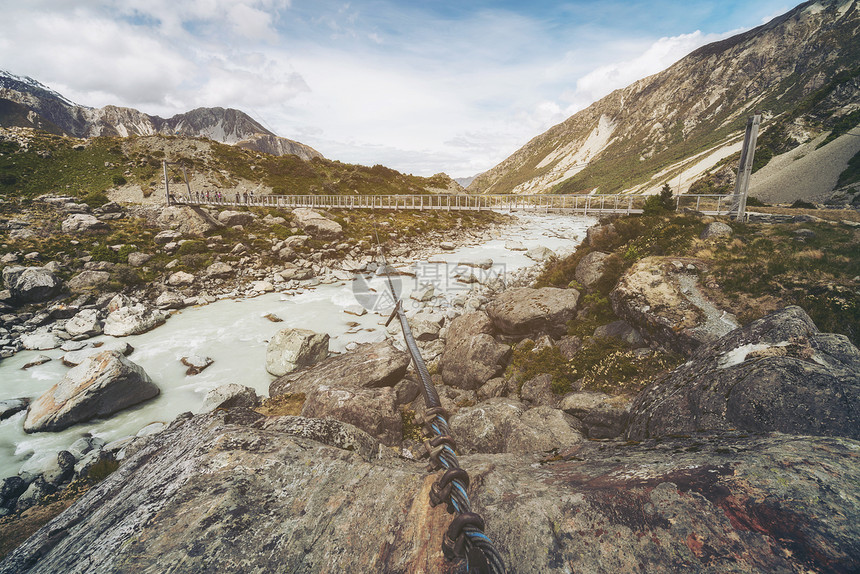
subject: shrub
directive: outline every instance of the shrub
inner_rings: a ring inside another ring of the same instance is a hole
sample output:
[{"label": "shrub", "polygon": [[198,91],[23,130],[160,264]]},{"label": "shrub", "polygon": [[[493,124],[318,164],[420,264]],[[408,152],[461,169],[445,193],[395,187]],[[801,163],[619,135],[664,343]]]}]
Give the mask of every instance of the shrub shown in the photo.
[{"label": "shrub", "polygon": [[115,186],[122,186],[127,184],[127,181],[125,177],[121,175],[115,175],[112,177],[112,181]]},{"label": "shrub", "polygon": [[83,202],[93,208],[100,207],[110,201],[109,199],[103,191],[91,191],[82,198]]},{"label": "shrub", "polygon": [[792,203],[790,207],[796,209],[817,209],[815,205],[809,202],[799,199]]}]

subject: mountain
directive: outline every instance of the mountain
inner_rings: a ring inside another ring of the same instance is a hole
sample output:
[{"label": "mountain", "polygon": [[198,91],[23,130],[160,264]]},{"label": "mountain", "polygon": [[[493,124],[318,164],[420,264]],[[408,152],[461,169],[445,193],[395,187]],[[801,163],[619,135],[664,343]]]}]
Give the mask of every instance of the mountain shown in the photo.
[{"label": "mountain", "polygon": [[207,138],[216,141],[276,155],[293,154],[305,160],[323,157],[320,153],[308,146],[276,135],[242,111],[228,108],[198,108],[166,119],[146,114],[135,109],[109,105],[101,108],[94,108],[78,105],[32,78],[16,75],[0,70],[0,127],[32,127],[53,133],[82,138],[98,136],[118,136],[122,137],[160,134]]},{"label": "mountain", "polygon": [[807,2],[755,29],[698,49],[662,72],[615,91],[537,137],[495,167],[477,177],[468,188],[471,193],[583,193],[652,192],[668,181],[686,190],[692,186],[699,191],[725,190],[732,182],[718,181],[716,174],[740,149],[747,117],[755,111],[763,111],[764,121],[757,151],[757,167],[830,129],[835,133],[821,143],[826,143],[860,123],[860,7],[857,0],[819,0]]}]

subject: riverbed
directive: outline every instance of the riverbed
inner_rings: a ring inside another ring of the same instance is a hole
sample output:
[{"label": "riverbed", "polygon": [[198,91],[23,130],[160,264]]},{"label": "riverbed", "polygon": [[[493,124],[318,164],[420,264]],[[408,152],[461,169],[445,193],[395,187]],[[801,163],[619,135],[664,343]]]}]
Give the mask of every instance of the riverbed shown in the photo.
[{"label": "riverbed", "polygon": [[[268,385],[274,378],[265,371],[265,352],[269,338],[283,328],[303,328],[330,334],[330,351],[343,353],[349,344],[384,340],[387,315],[371,312],[358,316],[344,311],[359,309],[363,297],[356,298],[356,281],[308,287],[287,293],[271,293],[252,298],[220,300],[208,305],[187,308],[174,313],[165,324],[147,333],[121,338],[135,348],[128,358],[143,367],[162,392],[157,398],[104,419],[89,421],[59,432],[23,433],[24,411],[0,423],[0,478],[16,474],[25,462],[33,463],[67,447],[87,432],[108,442],[134,434],[152,422],[168,422],[184,411],[198,412],[208,391],[226,383],[236,383],[254,388],[259,395],[268,395]],[[482,244],[433,255],[426,260],[398,266],[416,274],[396,277],[404,299],[414,290],[433,285],[437,301],[452,303],[469,295],[471,286],[456,279],[456,274],[465,270],[459,263],[491,258],[494,265],[488,269],[475,269],[475,275],[504,279],[506,274],[536,263],[522,252],[505,249],[506,241],[518,241],[528,248],[544,246],[561,255],[572,252],[596,220],[590,217],[550,215],[519,215],[519,223],[511,226],[509,235]],[[68,370],[61,362],[62,349],[46,351],[25,351],[0,361],[0,400],[21,397],[37,398],[61,379]],[[189,376],[179,360],[193,354],[208,356],[215,362],[200,374]],[[363,278],[379,293],[385,288],[382,276]],[[43,354],[53,360],[23,371],[21,367]],[[88,342],[114,340],[108,336],[98,336]],[[273,315],[283,320],[274,323],[265,316]]]}]

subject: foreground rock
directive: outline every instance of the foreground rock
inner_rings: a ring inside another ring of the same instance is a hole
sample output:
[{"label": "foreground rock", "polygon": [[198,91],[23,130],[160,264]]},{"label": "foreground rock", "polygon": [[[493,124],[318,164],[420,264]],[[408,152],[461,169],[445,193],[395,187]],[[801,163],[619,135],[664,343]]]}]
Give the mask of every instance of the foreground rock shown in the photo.
[{"label": "foreground rock", "polygon": [[487,381],[501,374],[504,370],[511,355],[511,347],[497,342],[492,336],[493,328],[492,323],[486,313],[477,311],[455,318],[448,330],[449,335],[439,364],[443,381],[448,385],[467,390],[477,389]]},{"label": "foreground rock", "polygon": [[703,429],[712,430],[778,431],[788,433],[860,438],[860,351],[843,335],[821,333],[800,307],[790,307],[769,315],[729,334],[712,344],[699,349],[687,363],[677,369],[667,378],[649,386],[637,398],[632,408],[628,436],[632,438],[656,437],[687,433]]},{"label": "foreground rock", "polygon": [[496,328],[505,335],[520,338],[532,335],[547,334],[559,336],[566,331],[566,323],[574,318],[580,293],[574,289],[562,289],[548,287],[540,289],[522,288],[510,289],[504,292],[487,306],[487,312]]},{"label": "foreground rock", "polygon": [[702,294],[697,285],[697,273],[705,267],[700,260],[676,258],[648,257],[639,261],[626,272],[610,295],[612,307],[617,316],[623,319],[639,331],[646,341],[669,351],[688,356],[703,343],[711,343],[740,325],[732,314],[718,308]]},{"label": "foreground rock", "polygon": [[49,269],[42,267],[7,266],[2,269],[3,283],[9,291],[12,298],[16,303],[30,303],[46,301],[57,295],[62,288],[62,281]]},{"label": "foreground rock", "polygon": [[274,335],[268,344],[266,352],[266,369],[271,375],[282,376],[325,359],[329,351],[329,335],[317,333],[306,329],[283,329]]},{"label": "foreground rock", "polygon": [[[333,567],[349,572],[446,572],[440,544],[451,520],[443,506],[429,507],[428,492],[439,473],[427,475],[424,464],[395,458],[364,433],[342,423],[293,417],[266,418],[244,408],[181,419],[148,440],[111,475],[0,562],[0,573],[125,572],[130,568],[148,572],[323,572]],[[463,456],[461,461],[472,477],[471,498],[511,572],[851,572],[860,569],[860,468],[857,442],[848,439],[766,436],[698,437],[640,444],[584,441],[545,458],[507,454]]]},{"label": "foreground rock", "polygon": [[107,416],[125,408],[157,396],[160,391],[141,367],[130,361],[117,351],[104,351],[73,368],[55,385],[31,404],[24,422],[24,432],[57,431],[98,416]]}]

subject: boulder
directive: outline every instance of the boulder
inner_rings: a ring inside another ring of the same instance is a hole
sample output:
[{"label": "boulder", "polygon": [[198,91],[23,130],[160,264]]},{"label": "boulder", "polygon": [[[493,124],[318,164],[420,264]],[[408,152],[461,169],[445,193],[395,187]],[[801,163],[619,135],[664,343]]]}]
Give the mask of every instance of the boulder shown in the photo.
[{"label": "boulder", "polygon": [[341,237],[343,232],[341,225],[336,222],[326,218],[314,210],[307,208],[298,208],[293,210],[293,216],[297,225],[310,235],[324,239],[333,239]]},{"label": "boulder", "polygon": [[229,264],[222,262],[215,262],[208,266],[206,270],[206,276],[214,278],[226,278],[234,274],[235,272],[234,268]]},{"label": "boulder", "polygon": [[178,293],[171,291],[163,291],[158,297],[155,302],[155,306],[161,309],[179,309],[185,306],[185,297]]},{"label": "boulder", "polygon": [[154,243],[158,245],[165,245],[176,242],[182,237],[182,233],[178,231],[170,229],[162,231],[155,235],[153,239]]},{"label": "boulder", "polygon": [[132,346],[125,342],[121,341],[109,341],[98,347],[88,347],[73,351],[66,352],[61,358],[62,363],[67,366],[72,367],[79,365],[87,359],[108,350],[112,351],[116,351],[126,356],[130,355],[134,350]]},{"label": "boulder", "polygon": [[269,395],[273,397],[289,393],[310,393],[321,386],[330,385],[336,380],[339,385],[347,387],[375,388],[394,387],[405,375],[411,360],[408,353],[395,349],[387,340],[381,342],[358,345],[354,351],[331,357],[311,367],[291,376],[280,377],[270,384]]},{"label": "boulder", "polygon": [[582,422],[585,434],[590,438],[595,439],[615,438],[621,435],[627,427],[631,402],[630,398],[622,396],[614,397],[599,392],[585,391],[579,391],[567,394],[560,401],[559,408]]},{"label": "boulder", "polygon": [[[121,572],[133,568],[148,572],[321,572],[336,569],[348,572],[445,572],[451,568],[440,548],[451,519],[444,506],[430,507],[427,492],[441,473],[427,474],[425,464],[399,458],[363,432],[346,423],[289,416],[268,418],[240,408],[177,420],[161,434],[149,438],[121,467],[5,557],[0,573],[82,572],[82,557],[99,557],[84,565],[93,572]],[[721,435],[631,443],[620,441],[579,441],[545,457],[503,454],[462,456],[460,461],[471,477],[469,498],[486,523],[485,534],[495,543],[511,572],[851,572],[860,569],[860,474],[854,441],[815,437]]]},{"label": "boulder", "polygon": [[747,325],[696,351],[688,362],[641,392],[632,406],[627,436],[635,439],[688,433],[702,429],[724,430],[733,429],[755,432],[779,431],[785,433],[860,438],[860,351],[843,335],[821,333],[800,307],[788,307]]},{"label": "boulder", "polygon": [[187,376],[197,375],[198,374],[210,366],[214,361],[213,359],[207,356],[193,354],[193,355],[182,357],[181,362],[183,365],[187,367],[186,372]]},{"label": "boulder", "polygon": [[62,222],[61,227],[63,233],[79,233],[104,230],[108,228],[107,224],[92,215],[81,213],[77,213],[69,216]]},{"label": "boulder", "polygon": [[157,225],[162,228],[176,229],[180,234],[202,236],[211,231],[223,226],[220,222],[215,219],[204,209],[194,206],[168,206],[166,207],[160,207],[156,221]]},{"label": "boulder", "polygon": [[515,240],[509,240],[505,242],[504,248],[511,251],[526,251],[529,249],[520,242]]},{"label": "boulder", "polygon": [[51,361],[53,359],[46,355],[40,355],[35,359],[28,362],[23,366],[21,368],[22,370],[26,370],[32,367],[41,365]]},{"label": "boulder", "polygon": [[377,388],[363,388],[320,385],[314,391],[307,394],[301,413],[302,417],[333,419],[353,425],[369,434],[387,446],[398,446],[402,440],[402,420],[397,401],[397,394],[393,387]]},{"label": "boulder", "polygon": [[115,351],[104,351],[68,371],[62,379],[30,405],[24,424],[24,432],[57,431],[96,417],[103,417],[159,395],[159,390],[142,368]]},{"label": "boulder", "polygon": [[193,283],[195,278],[194,275],[183,271],[179,271],[170,275],[167,280],[167,284],[175,287],[188,286]]},{"label": "boulder", "polygon": [[28,397],[21,398],[0,400],[0,421],[4,420],[26,409],[31,401]]},{"label": "boulder", "polygon": [[732,235],[733,231],[731,227],[725,223],[716,221],[706,225],[700,235],[700,239],[707,240]]},{"label": "boulder", "polygon": [[558,403],[558,399],[554,394],[552,390],[552,375],[548,374],[541,374],[524,382],[520,390],[520,397],[523,401],[531,406],[550,406],[555,407]]},{"label": "boulder", "polygon": [[57,348],[62,344],[62,340],[58,336],[51,332],[41,331],[22,335],[20,339],[20,343],[24,349],[33,350],[48,350]]},{"label": "boulder", "polygon": [[218,220],[226,226],[231,227],[237,225],[245,226],[255,222],[256,216],[249,212],[239,212],[230,210],[226,210],[218,213]]},{"label": "boulder", "polygon": [[106,284],[110,281],[110,273],[107,271],[91,270],[84,270],[70,279],[68,282],[68,286],[71,291],[75,293],[79,293],[96,290]]},{"label": "boulder", "polygon": [[254,389],[233,383],[229,383],[210,390],[205,397],[199,412],[205,413],[221,408],[234,408],[239,407],[254,408],[259,404],[259,400]]},{"label": "boulder", "polygon": [[273,284],[267,281],[255,281],[252,285],[252,290],[262,293],[266,293],[273,292],[275,289]]},{"label": "boulder", "polygon": [[440,371],[445,384],[468,390],[477,389],[487,381],[501,374],[504,370],[511,355],[511,347],[497,342],[492,336],[492,324],[486,313],[477,311],[459,316],[453,320],[448,328],[448,338],[440,362]]},{"label": "boulder", "polygon": [[4,284],[9,291],[14,302],[21,303],[32,303],[46,301],[59,294],[62,288],[62,281],[51,271],[42,267],[7,266],[3,268],[2,274]]},{"label": "boulder", "polygon": [[150,330],[164,323],[168,315],[164,311],[153,310],[143,304],[138,303],[130,306],[122,307],[110,313],[106,318],[103,330],[104,334],[119,337],[139,334]]},{"label": "boulder", "polygon": [[67,333],[73,337],[89,337],[101,334],[102,330],[102,326],[98,316],[98,312],[94,309],[86,309],[79,312],[73,317],[67,321],[64,327]]},{"label": "boulder", "polygon": [[271,374],[279,377],[320,361],[328,357],[329,347],[329,335],[317,333],[306,329],[283,329],[274,335],[268,344],[266,352],[266,370]]},{"label": "boulder", "polygon": [[133,252],[128,255],[127,261],[130,266],[135,267],[140,267],[146,264],[152,259],[153,255],[147,253],[137,252]]},{"label": "boulder", "polygon": [[584,286],[591,287],[600,280],[604,272],[606,261],[610,256],[609,254],[597,251],[591,251],[580,260],[575,270],[575,279]]},{"label": "boulder", "polygon": [[521,454],[546,451],[556,448],[568,448],[583,440],[580,423],[574,418],[556,409],[549,407],[538,407],[530,409],[524,404],[512,398],[493,398],[473,407],[461,408],[449,421],[452,436],[456,437],[459,452],[466,454],[483,453],[517,453]]},{"label": "boulder", "polygon": [[646,346],[645,340],[634,328],[624,321],[620,320],[596,328],[593,334],[593,338],[615,338],[623,341],[633,348],[637,348]]},{"label": "boulder", "polygon": [[734,316],[726,310],[719,309],[698,288],[696,275],[688,273],[691,265],[694,270],[705,268],[700,260],[691,259],[656,257],[647,257],[634,264],[623,276],[610,294],[610,300],[615,314],[636,329],[648,343],[661,347],[665,350],[688,356],[703,343],[712,342],[739,326]]},{"label": "boulder", "polygon": [[556,257],[556,253],[550,249],[546,247],[542,246],[537,246],[527,250],[526,256],[538,262],[545,262],[555,257]]},{"label": "boulder", "polygon": [[487,307],[487,312],[495,328],[505,335],[517,338],[543,334],[559,336],[566,332],[566,323],[574,318],[580,294],[577,290],[546,287],[538,289],[526,288],[509,289],[494,299]]}]

